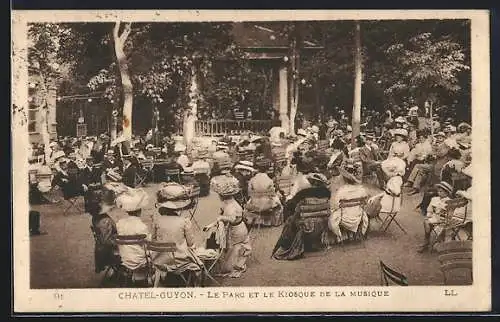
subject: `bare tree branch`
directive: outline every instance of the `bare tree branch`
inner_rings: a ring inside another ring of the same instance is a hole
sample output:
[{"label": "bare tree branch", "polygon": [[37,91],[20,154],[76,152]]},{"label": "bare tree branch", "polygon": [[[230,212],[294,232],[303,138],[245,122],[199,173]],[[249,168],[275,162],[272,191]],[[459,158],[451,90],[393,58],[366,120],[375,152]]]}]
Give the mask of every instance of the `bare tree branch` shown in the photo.
[{"label": "bare tree branch", "polygon": [[126,24],[125,24],[123,32],[121,36],[120,37],[121,41],[124,43],[128,37],[131,31],[131,27],[132,23],[128,23]]}]

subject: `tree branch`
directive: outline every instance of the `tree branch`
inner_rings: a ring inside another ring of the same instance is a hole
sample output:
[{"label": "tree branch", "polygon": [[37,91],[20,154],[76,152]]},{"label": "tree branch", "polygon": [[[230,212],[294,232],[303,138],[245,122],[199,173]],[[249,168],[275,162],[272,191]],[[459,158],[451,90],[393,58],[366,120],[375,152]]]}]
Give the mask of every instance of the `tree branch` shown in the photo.
[{"label": "tree branch", "polygon": [[115,25],[113,29],[113,36],[115,41],[116,41],[120,40],[119,33],[120,26],[120,22],[118,20],[116,23],[115,21]]},{"label": "tree branch", "polygon": [[120,36],[120,40],[124,43],[128,37],[131,31],[131,27],[132,23],[126,23],[124,27],[123,33]]}]

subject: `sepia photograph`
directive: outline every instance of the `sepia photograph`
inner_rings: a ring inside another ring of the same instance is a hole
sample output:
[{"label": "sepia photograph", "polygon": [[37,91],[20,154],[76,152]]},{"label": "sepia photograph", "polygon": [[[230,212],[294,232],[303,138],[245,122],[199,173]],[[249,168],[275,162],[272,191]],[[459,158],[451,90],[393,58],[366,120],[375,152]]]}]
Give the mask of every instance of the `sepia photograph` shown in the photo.
[{"label": "sepia photograph", "polygon": [[148,11],[140,13],[101,10],[103,12],[13,11],[12,114],[14,289],[20,310],[120,312],[134,310],[187,311],[360,310],[390,311],[487,310],[490,304],[489,52],[488,11],[427,11],[423,13],[351,11],[233,11]]}]

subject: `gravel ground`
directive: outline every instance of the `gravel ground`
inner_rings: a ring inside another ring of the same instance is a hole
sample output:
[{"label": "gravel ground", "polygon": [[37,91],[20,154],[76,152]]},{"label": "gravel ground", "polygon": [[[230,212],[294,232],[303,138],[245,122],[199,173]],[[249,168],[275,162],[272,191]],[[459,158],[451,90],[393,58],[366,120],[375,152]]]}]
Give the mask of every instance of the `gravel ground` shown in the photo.
[{"label": "gravel ground", "polygon": [[[417,254],[417,249],[423,238],[422,216],[414,209],[422,195],[403,196],[403,207],[397,218],[409,233],[405,234],[394,224],[384,233],[370,232],[364,244],[356,243],[333,247],[327,250],[306,254],[303,259],[292,261],[278,261],[270,258],[271,252],[281,232],[282,227],[272,228],[263,228],[257,232],[253,231],[253,253],[248,262],[248,270],[239,278],[228,278],[220,280],[221,286],[371,286],[380,285],[379,261],[381,260],[391,267],[406,274],[410,285],[443,285],[443,278],[435,253]],[[101,275],[94,274],[94,259],[93,255],[94,243],[90,228],[91,216],[73,211],[66,215],[63,214],[63,205],[37,205],[32,208],[42,213],[41,229],[49,234],[30,238],[30,276],[31,288],[39,289],[70,288],[91,288],[98,287]],[[208,196],[200,199],[199,205],[195,218],[201,227],[213,221],[218,214],[220,203],[216,194],[212,193]],[[143,211],[142,218],[147,224],[151,224],[151,216],[155,211],[153,198],[151,197],[149,207]],[[151,184],[145,188],[152,196],[157,185]],[[110,215],[116,220],[123,216],[119,211],[113,211]],[[198,243],[202,243],[205,237],[201,231],[197,231]],[[374,187],[367,187],[373,195],[378,192]]]}]

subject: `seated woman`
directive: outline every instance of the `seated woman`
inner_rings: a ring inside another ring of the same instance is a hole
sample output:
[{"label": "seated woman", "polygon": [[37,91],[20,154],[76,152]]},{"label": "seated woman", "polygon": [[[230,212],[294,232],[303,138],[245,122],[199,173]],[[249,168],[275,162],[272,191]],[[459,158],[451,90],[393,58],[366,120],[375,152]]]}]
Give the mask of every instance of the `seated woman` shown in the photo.
[{"label": "seated woman", "polygon": [[[436,185],[437,196],[432,197],[428,206],[424,220],[424,233],[425,231],[424,243],[417,252],[422,253],[430,247],[430,242],[431,232],[434,227],[439,225],[443,223],[445,219],[446,215],[446,201],[450,200],[453,193],[453,187],[446,182],[441,182]],[[436,231],[437,235],[439,236],[441,231]]]},{"label": "seated woman", "polygon": [[442,181],[448,182],[448,183],[453,185],[453,173],[461,173],[463,168],[465,168],[465,163],[461,159],[461,154],[459,150],[455,148],[449,149],[448,155],[451,160],[444,164],[441,170],[440,179]]},{"label": "seated woman", "polygon": [[218,267],[218,273],[222,276],[235,277],[240,277],[242,273],[246,271],[247,267],[246,262],[252,251],[249,233],[243,217],[243,210],[239,203],[235,200],[234,196],[240,193],[239,183],[229,177],[221,177],[213,183],[213,189],[219,196],[223,204],[221,211],[221,215],[217,218],[217,222],[221,222],[228,227],[226,238],[226,252],[222,261]]},{"label": "seated woman", "polygon": [[118,234],[115,222],[113,220],[107,213],[112,209],[113,199],[112,195],[108,192],[94,191],[89,191],[88,200],[85,206],[86,210],[92,217],[92,225],[91,225],[95,240],[95,248],[94,252],[95,256],[95,272],[98,273],[102,272],[110,266],[115,266],[120,264],[120,258],[118,252],[118,248],[115,242],[116,235]]},{"label": "seated woman", "polygon": [[378,216],[380,212],[389,213],[389,212],[394,213],[399,211],[401,206],[401,190],[403,182],[402,178],[405,173],[405,162],[398,158],[391,158],[384,161],[383,164],[382,170],[384,174],[388,179],[385,185],[383,192],[372,197],[368,201],[369,209],[374,211],[367,211],[367,214],[370,219]]},{"label": "seated woman", "polygon": [[[287,208],[293,207],[293,213],[287,218],[280,237],[275,246],[272,253],[272,257],[278,260],[292,260],[297,259],[303,256],[304,252],[314,250],[325,246],[324,241],[325,235],[328,229],[327,223],[330,212],[329,206],[330,192],[328,188],[329,183],[324,175],[317,173],[310,173],[304,176],[309,184],[308,188],[303,189],[295,195],[293,199],[287,202]],[[318,216],[310,217],[304,217],[301,210],[302,206],[310,207],[312,212],[317,212]]]},{"label": "seated woman", "polygon": [[332,212],[328,222],[329,229],[332,234],[329,234],[329,244],[339,243],[347,239],[359,231],[364,237],[368,228],[368,218],[363,208],[358,206],[340,209],[340,201],[358,198],[367,198],[368,194],[361,182],[360,172],[353,161],[348,158],[341,169],[341,173],[345,184],[338,189],[331,203],[331,208]]},{"label": "seated woman", "polygon": [[258,226],[280,226],[283,222],[283,208],[280,201],[280,197],[275,190],[274,181],[266,174],[267,167],[257,164],[256,169],[259,172],[248,181],[248,193],[249,199],[245,206],[245,217],[248,223],[252,223]]},{"label": "seated woman", "polygon": [[248,183],[256,172],[252,161],[243,161],[238,162],[233,169],[233,173],[234,177],[238,179],[244,200],[248,200]]},{"label": "seated woman", "polygon": [[[185,191],[184,187],[177,183],[166,183],[158,190],[156,207],[158,208],[158,214],[153,217],[153,227],[152,240],[160,242],[171,242],[176,244],[176,250],[173,258],[171,253],[152,253],[151,256],[155,266],[164,272],[175,272],[179,274],[193,274],[194,279],[190,280],[195,284],[190,286],[199,286],[201,281],[202,264],[195,254],[194,249],[194,233],[191,222],[188,218],[180,216],[179,211],[187,207],[191,204],[189,199],[184,199],[185,195]],[[159,274],[163,277],[168,274]]]}]

